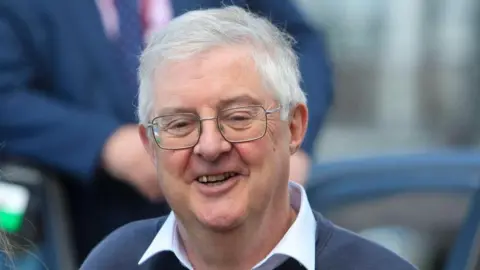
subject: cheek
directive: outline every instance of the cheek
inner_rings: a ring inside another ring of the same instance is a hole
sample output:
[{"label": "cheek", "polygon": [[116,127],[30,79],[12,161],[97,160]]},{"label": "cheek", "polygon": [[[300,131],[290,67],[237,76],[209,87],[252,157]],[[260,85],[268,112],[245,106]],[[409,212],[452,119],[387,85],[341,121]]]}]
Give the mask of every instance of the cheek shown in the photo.
[{"label": "cheek", "polygon": [[266,137],[256,141],[241,144],[237,144],[235,147],[242,160],[250,166],[254,167],[256,166],[260,166],[263,164],[274,154],[275,150],[274,146]]},{"label": "cheek", "polygon": [[177,178],[181,177],[187,166],[190,154],[190,151],[186,150],[176,150],[174,151],[161,151],[157,156],[157,162],[159,171],[158,172],[162,179],[168,179],[172,177]]},{"label": "cheek", "polygon": [[259,166],[263,172],[269,174],[270,169],[273,174],[280,173],[284,173],[283,170],[289,168],[288,163],[290,156],[288,137],[288,130],[283,130],[279,127],[275,127],[277,128],[268,130],[264,137],[261,139],[245,145],[240,144],[237,148],[240,155],[248,164],[254,167]]}]

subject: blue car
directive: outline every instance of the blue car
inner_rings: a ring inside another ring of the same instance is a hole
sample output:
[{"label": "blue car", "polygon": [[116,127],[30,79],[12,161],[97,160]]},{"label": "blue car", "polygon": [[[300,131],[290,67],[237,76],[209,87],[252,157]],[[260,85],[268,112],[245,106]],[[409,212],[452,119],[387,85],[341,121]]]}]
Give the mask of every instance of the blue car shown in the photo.
[{"label": "blue car", "polygon": [[338,161],[313,166],[310,179],[307,186],[307,193],[312,206],[339,225],[354,231],[393,250],[422,269],[467,270],[478,264],[480,243],[480,152],[439,151],[439,152]]}]

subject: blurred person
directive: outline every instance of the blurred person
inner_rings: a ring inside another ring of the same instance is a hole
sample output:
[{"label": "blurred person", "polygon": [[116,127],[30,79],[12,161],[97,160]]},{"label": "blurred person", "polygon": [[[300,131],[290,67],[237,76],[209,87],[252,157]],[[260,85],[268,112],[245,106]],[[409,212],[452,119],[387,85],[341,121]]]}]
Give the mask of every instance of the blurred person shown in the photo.
[{"label": "blurred person", "polygon": [[[5,144],[1,154],[5,159],[29,163],[55,172],[66,188],[73,226],[78,259],[82,260],[94,245],[114,229],[128,222],[169,213],[169,206],[164,202],[162,192],[156,180],[156,173],[137,133],[134,101],[138,86],[135,73],[144,39],[165,25],[171,18],[194,8],[222,6],[222,1],[200,0],[151,1],[117,0],[74,0],[70,1],[52,0],[2,0],[0,7],[0,133]],[[278,25],[285,28],[298,42],[295,47],[299,53],[303,84],[312,104],[310,114],[311,121],[302,147],[292,158],[291,178],[303,183],[307,177],[314,141],[331,100],[331,77],[329,64],[324,52],[323,41],[306,23],[290,1],[285,1],[278,5],[272,0],[236,1],[232,4],[247,5],[254,12],[266,14]]]},{"label": "blurred person", "polygon": [[141,57],[139,105],[140,137],[156,168],[160,185],[172,211],[168,216],[133,222],[118,229],[101,242],[87,258],[81,268],[86,270],[159,269],[368,269],[415,269],[411,265],[393,253],[348,231],[339,228],[312,210],[302,186],[289,180],[290,157],[298,150],[305,136],[308,120],[306,97],[301,89],[297,59],[291,45],[291,39],[268,21],[237,7],[229,7],[189,12],[175,19],[161,31],[154,34]]}]

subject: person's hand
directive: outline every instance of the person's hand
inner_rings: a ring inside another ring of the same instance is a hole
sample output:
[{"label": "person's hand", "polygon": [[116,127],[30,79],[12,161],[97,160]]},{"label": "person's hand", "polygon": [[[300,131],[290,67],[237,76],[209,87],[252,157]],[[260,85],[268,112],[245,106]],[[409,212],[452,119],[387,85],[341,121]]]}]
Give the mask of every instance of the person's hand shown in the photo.
[{"label": "person's hand", "polygon": [[305,185],[309,174],[311,164],[311,160],[309,156],[305,152],[300,149],[298,151],[291,156],[290,163],[290,177],[289,179],[299,184],[304,185]]},{"label": "person's hand", "polygon": [[137,125],[125,125],[117,130],[108,140],[104,147],[102,155],[103,165],[107,172],[116,178],[126,182],[131,185],[147,198],[152,201],[161,201],[163,197],[157,178],[156,170],[150,158],[141,141],[138,131]]}]

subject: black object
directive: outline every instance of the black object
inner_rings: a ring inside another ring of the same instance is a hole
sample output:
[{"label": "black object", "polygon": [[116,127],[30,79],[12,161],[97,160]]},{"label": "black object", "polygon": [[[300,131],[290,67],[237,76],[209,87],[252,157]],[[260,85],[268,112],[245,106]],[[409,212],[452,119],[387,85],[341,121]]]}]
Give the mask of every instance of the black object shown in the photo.
[{"label": "black object", "polygon": [[8,162],[2,161],[0,164],[0,181],[20,185],[26,187],[30,193],[30,198],[20,230],[12,234],[8,234],[8,238],[13,247],[13,260],[15,265],[14,269],[23,270],[22,265],[29,270],[33,265],[37,265],[40,269],[63,270],[71,270],[75,269],[75,264],[70,236],[69,222],[61,187],[55,179],[55,177],[33,166],[15,162]]}]

